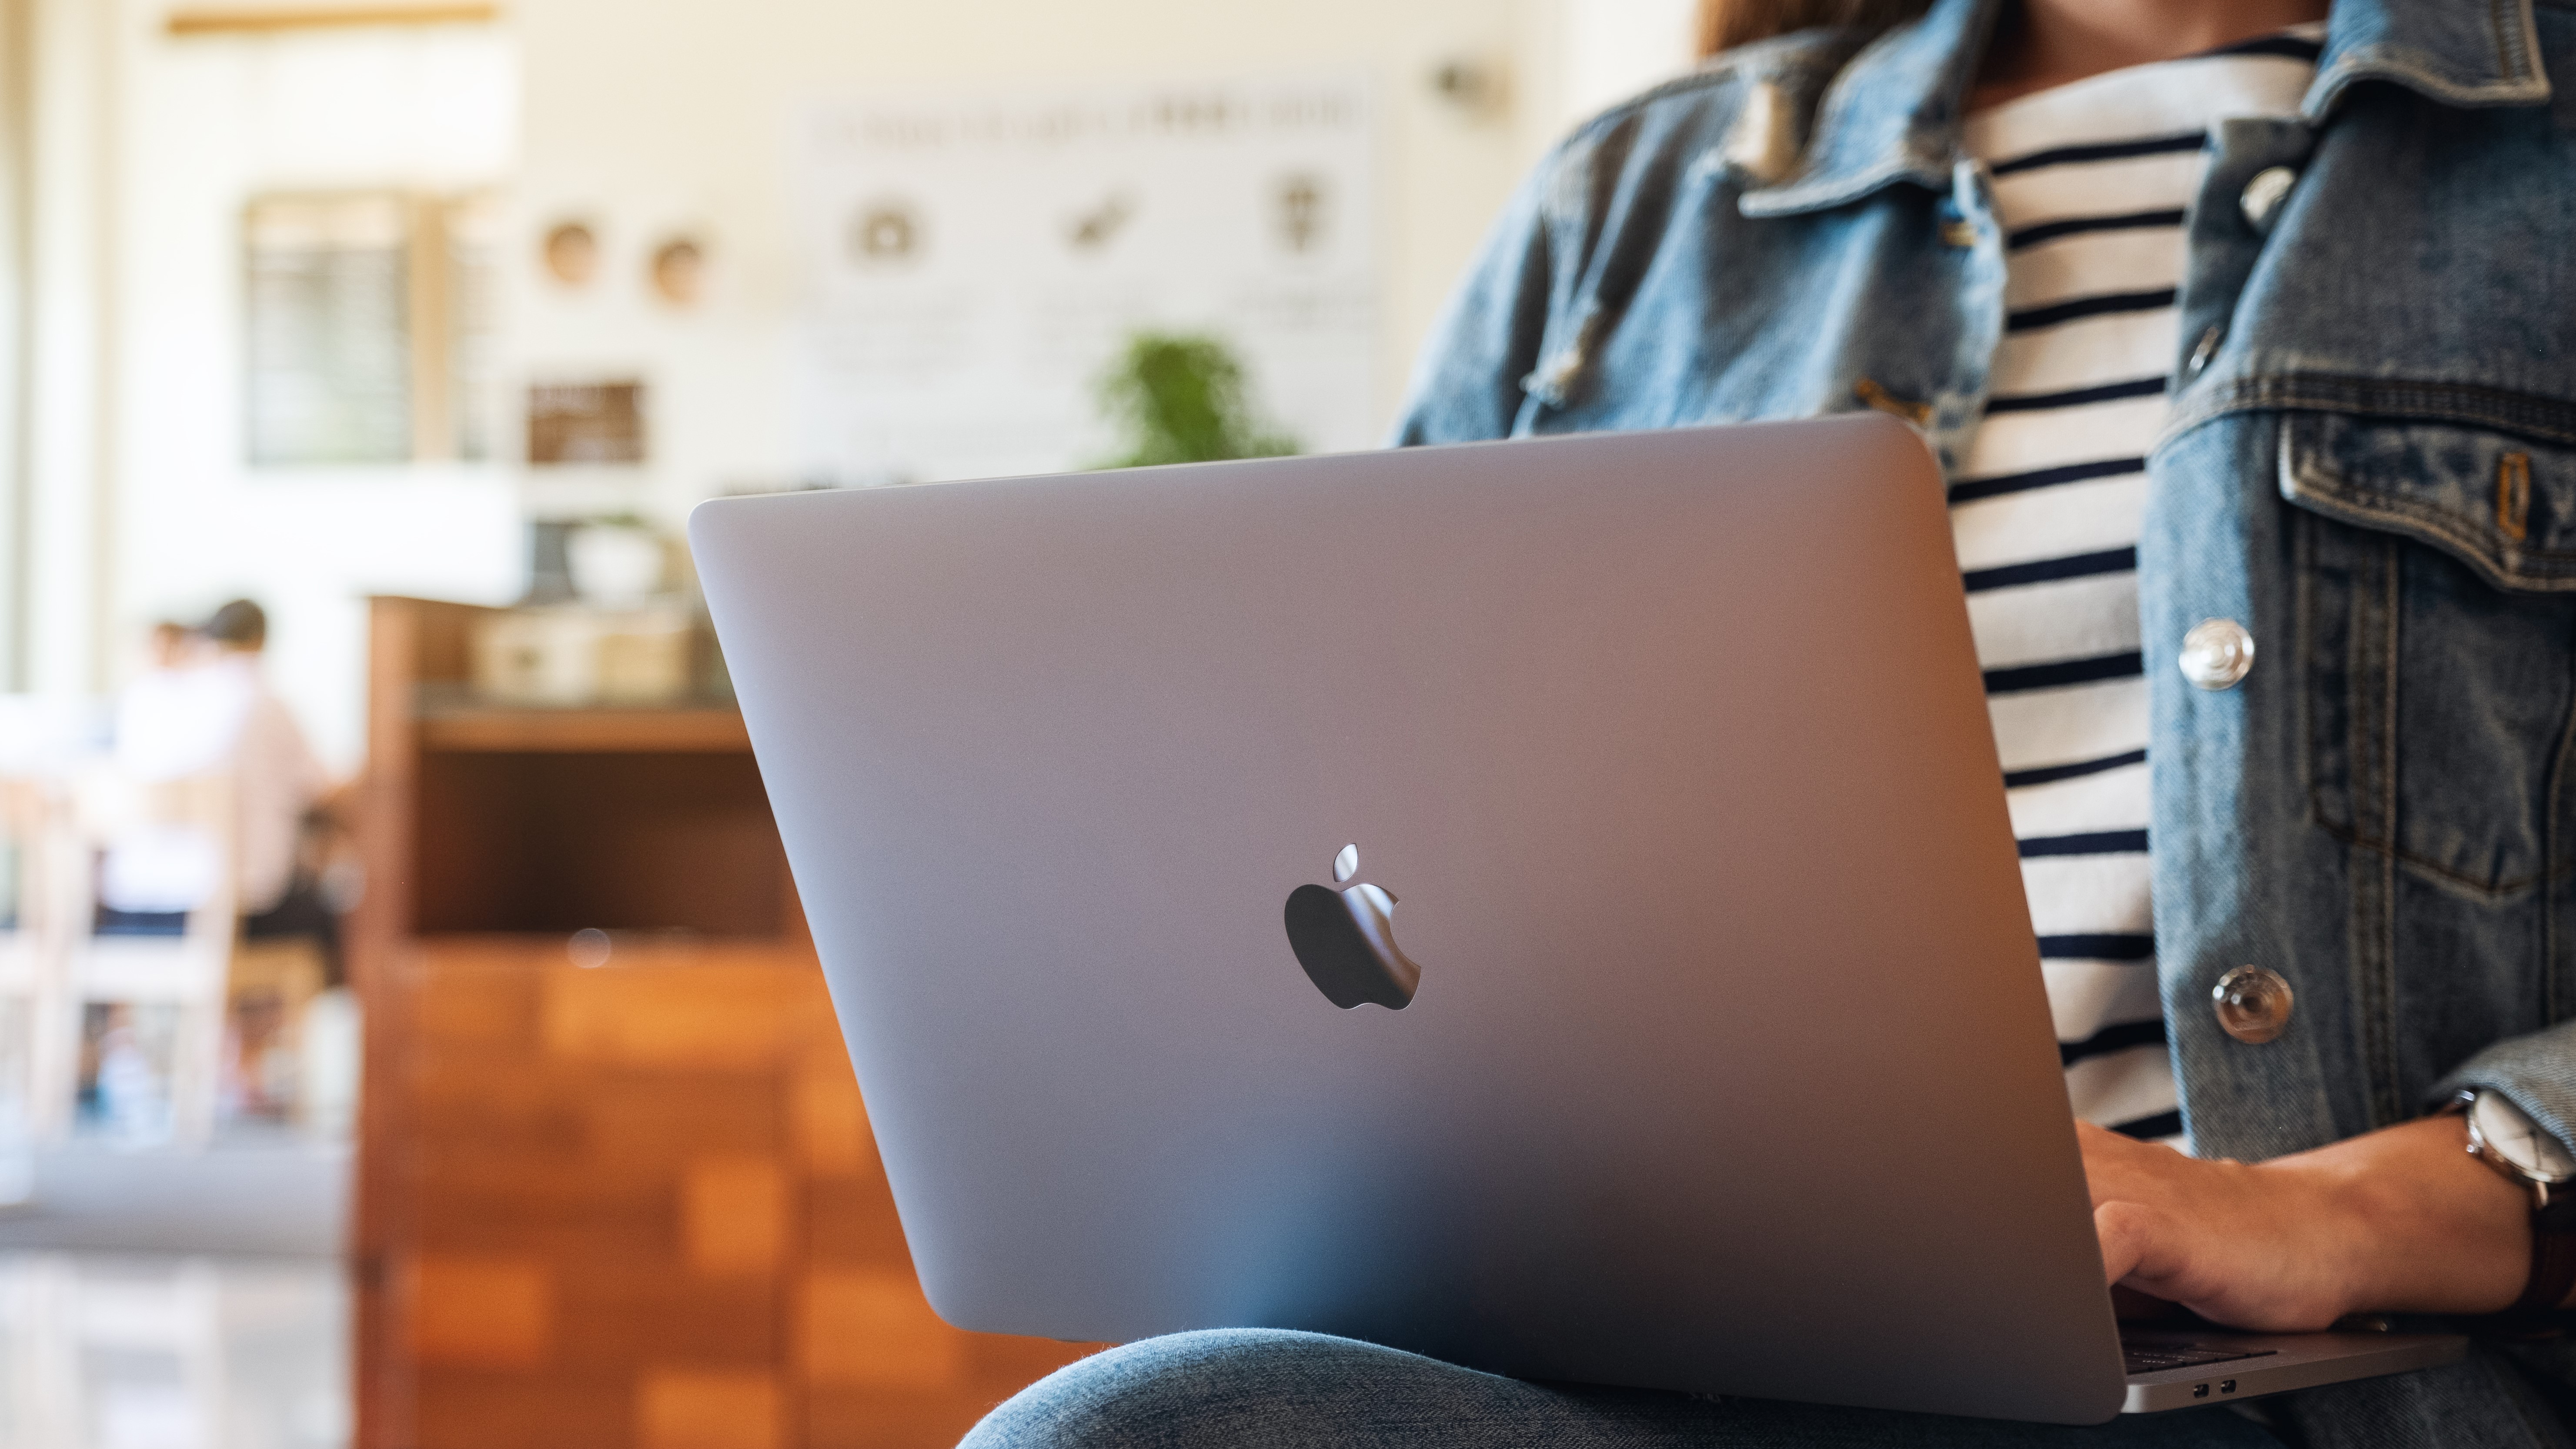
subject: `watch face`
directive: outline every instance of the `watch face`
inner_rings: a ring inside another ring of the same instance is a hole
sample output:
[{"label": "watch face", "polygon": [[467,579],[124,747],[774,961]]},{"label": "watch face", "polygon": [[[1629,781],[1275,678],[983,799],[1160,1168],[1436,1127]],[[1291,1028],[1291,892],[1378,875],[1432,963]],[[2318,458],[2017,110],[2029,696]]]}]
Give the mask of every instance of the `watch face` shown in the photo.
[{"label": "watch face", "polygon": [[2500,1094],[2481,1091],[2469,1112],[2482,1138],[2503,1158],[2533,1180],[2554,1183],[2576,1178],[2576,1156]]}]

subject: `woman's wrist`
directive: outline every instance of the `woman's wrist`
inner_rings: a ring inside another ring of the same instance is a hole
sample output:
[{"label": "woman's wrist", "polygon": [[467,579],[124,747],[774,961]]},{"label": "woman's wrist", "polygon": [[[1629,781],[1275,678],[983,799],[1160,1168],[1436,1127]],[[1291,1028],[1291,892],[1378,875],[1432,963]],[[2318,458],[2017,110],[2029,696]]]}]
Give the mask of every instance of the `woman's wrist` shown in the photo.
[{"label": "woman's wrist", "polygon": [[2335,1287],[2341,1312],[2413,1312],[2479,1314],[2502,1311],[2518,1298],[2528,1277],[2531,1250],[2528,1195],[2467,1153],[2464,1127],[2455,1117],[2435,1116],[2262,1164],[2253,1171],[2277,1175],[2315,1225],[2314,1252]]}]

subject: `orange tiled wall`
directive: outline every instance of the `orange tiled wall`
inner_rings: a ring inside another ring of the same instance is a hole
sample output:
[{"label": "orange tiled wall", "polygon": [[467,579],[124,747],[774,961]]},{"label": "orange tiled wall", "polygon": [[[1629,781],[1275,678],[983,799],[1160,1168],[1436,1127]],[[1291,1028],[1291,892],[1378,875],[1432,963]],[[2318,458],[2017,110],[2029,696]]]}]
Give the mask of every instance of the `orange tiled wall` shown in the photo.
[{"label": "orange tiled wall", "polygon": [[819,974],[809,956],[781,949],[620,946],[605,968],[575,969],[557,941],[459,940],[422,945],[405,973],[406,1061],[396,1143],[375,1174],[390,1331],[361,1370],[379,1389],[373,1449],[497,1449],[632,1445],[642,1449],[812,1449],[951,1445],[990,1404],[1081,1351],[1067,1344],[966,1334],[938,1322],[918,1292]]}]

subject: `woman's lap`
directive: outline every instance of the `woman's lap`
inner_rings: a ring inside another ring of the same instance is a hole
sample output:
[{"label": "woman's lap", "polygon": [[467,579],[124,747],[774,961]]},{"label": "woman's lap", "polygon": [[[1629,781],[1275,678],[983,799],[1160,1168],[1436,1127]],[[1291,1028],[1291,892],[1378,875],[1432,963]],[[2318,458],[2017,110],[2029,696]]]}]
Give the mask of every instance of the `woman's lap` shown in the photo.
[{"label": "woman's lap", "polygon": [[1353,1340],[1267,1330],[1215,1330],[1148,1340],[1104,1352],[1058,1371],[1001,1406],[969,1435],[961,1449],[1522,1449],[2023,1449],[2278,1449],[2278,1441],[2255,1424],[2221,1408],[2122,1418],[2100,1427],[2076,1428],[1532,1383],[1484,1374]]}]

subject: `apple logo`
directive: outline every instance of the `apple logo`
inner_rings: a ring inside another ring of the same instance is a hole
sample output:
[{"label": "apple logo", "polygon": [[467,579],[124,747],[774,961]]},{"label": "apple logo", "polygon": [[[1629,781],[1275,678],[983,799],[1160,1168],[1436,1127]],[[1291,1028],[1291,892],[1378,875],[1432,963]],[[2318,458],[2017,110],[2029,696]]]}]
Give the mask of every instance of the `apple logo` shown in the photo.
[{"label": "apple logo", "polygon": [[[1311,883],[1298,887],[1286,900],[1285,923],[1291,947],[1310,979],[1329,1001],[1346,1010],[1368,1001],[1398,1011],[1413,1000],[1421,971],[1394,943],[1391,918],[1397,898],[1374,884],[1358,884],[1339,891]],[[1348,882],[1358,869],[1357,846],[1345,845],[1332,862],[1335,882]]]}]

